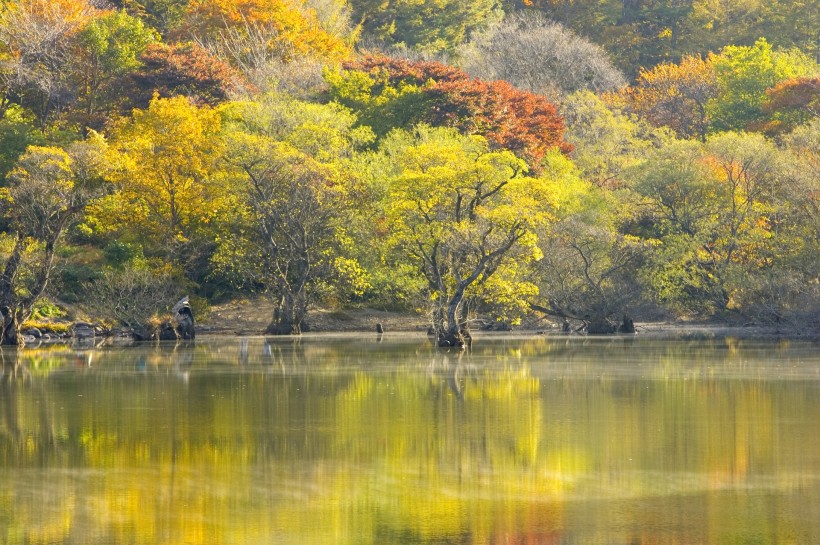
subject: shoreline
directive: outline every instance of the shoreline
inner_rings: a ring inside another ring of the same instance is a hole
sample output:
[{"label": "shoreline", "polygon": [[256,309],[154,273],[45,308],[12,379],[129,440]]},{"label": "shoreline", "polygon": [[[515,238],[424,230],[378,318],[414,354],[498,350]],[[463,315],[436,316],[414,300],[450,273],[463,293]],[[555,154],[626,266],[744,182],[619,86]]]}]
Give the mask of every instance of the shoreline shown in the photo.
[{"label": "shoreline", "polygon": [[[694,338],[716,338],[721,337],[781,339],[820,340],[820,327],[797,327],[793,324],[741,324],[728,322],[706,321],[669,320],[653,322],[635,322],[636,335],[640,337]],[[426,316],[410,312],[389,311],[370,308],[353,308],[349,309],[311,309],[306,318],[307,327],[303,333],[376,333],[377,324],[381,324],[384,332],[426,332],[429,325]],[[212,307],[197,323],[197,334],[210,335],[263,335],[273,313],[273,304],[262,297],[252,300],[236,301]],[[544,318],[529,317],[521,326],[512,327],[510,333],[564,336],[558,323]],[[613,334],[609,335],[588,335],[594,337],[628,337],[632,334]],[[492,331],[476,327],[472,332],[479,334]],[[586,336],[586,334],[577,333],[569,336]]]}]

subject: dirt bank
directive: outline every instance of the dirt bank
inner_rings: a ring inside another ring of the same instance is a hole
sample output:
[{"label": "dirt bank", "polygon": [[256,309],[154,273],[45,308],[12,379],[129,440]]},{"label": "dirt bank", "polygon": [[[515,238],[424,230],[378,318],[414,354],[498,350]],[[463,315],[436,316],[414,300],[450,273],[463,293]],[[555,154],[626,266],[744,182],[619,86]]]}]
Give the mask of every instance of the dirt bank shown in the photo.
[{"label": "dirt bank", "polygon": [[[376,325],[380,323],[385,331],[423,331],[427,329],[428,323],[425,316],[408,313],[393,312],[367,308],[339,310],[311,309],[307,317],[305,331],[320,332],[340,332],[375,331]],[[273,315],[274,306],[270,300],[263,298],[251,300],[243,300],[214,306],[198,321],[197,329],[204,333],[233,333],[245,335],[262,334],[270,322]]]},{"label": "dirt bank", "polygon": [[[314,332],[374,332],[377,324],[381,323],[385,331],[425,331],[429,325],[427,317],[419,314],[394,312],[368,308],[357,308],[340,310],[311,309],[307,321],[308,330]],[[707,323],[686,321],[637,323],[636,328],[639,335],[656,337],[711,338],[719,337],[760,338],[799,337],[818,338],[820,332],[814,331],[797,332],[791,327],[772,325]],[[273,303],[265,298],[243,300],[214,306],[198,321],[197,330],[202,333],[253,335],[262,334],[273,316]],[[560,328],[557,322],[531,317],[515,330],[541,334],[560,334]]]}]

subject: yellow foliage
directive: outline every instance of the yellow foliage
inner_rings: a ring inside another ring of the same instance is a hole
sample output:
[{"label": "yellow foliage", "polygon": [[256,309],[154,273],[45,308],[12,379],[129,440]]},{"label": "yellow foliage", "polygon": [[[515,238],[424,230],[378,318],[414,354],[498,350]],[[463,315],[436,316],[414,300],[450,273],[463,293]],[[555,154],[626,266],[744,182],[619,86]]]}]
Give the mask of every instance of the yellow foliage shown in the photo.
[{"label": "yellow foliage", "polygon": [[302,11],[294,7],[293,3],[286,0],[192,0],[188,6],[189,25],[194,33],[213,34],[226,27],[240,28],[244,25],[258,26],[275,31],[275,36],[271,41],[271,47],[284,46],[284,50],[291,50],[297,55],[306,55],[329,61],[339,61],[349,56],[351,52],[349,46],[342,40],[323,30],[314,13],[309,11]]}]

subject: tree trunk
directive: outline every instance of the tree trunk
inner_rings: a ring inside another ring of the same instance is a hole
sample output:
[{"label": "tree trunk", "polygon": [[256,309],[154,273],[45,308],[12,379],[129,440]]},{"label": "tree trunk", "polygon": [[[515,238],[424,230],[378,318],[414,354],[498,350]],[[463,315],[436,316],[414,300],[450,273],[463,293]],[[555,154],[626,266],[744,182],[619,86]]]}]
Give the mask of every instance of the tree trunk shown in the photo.
[{"label": "tree trunk", "polygon": [[22,344],[22,337],[19,330],[20,324],[17,317],[17,313],[5,305],[0,311],[2,314],[2,329],[0,329],[0,345],[9,346],[17,346]]},{"label": "tree trunk", "polygon": [[299,293],[295,294],[286,291],[282,296],[274,312],[273,320],[266,329],[265,333],[275,335],[301,335],[302,323],[306,314],[306,295],[303,290]]},{"label": "tree trunk", "polygon": [[465,287],[459,286],[450,300],[447,309],[446,323],[438,333],[438,344],[442,347],[457,347],[462,348],[470,345],[471,338],[466,329],[466,323],[462,324],[459,319],[461,315],[460,309],[463,302]]}]

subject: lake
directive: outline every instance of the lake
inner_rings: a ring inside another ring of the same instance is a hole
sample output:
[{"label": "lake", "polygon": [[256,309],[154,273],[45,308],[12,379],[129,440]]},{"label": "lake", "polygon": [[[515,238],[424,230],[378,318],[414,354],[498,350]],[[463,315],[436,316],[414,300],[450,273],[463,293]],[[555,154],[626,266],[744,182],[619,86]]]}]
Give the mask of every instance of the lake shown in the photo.
[{"label": "lake", "polygon": [[0,393],[0,544],[586,544],[599,545],[698,544],[820,544],[820,351],[815,343],[727,339],[566,338],[511,334],[478,336],[470,352],[448,352],[433,347],[423,335],[407,334],[305,335],[301,338],[215,337],[198,339],[195,344],[4,349]]}]

